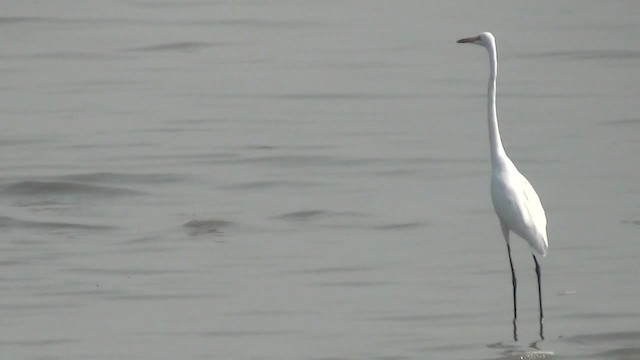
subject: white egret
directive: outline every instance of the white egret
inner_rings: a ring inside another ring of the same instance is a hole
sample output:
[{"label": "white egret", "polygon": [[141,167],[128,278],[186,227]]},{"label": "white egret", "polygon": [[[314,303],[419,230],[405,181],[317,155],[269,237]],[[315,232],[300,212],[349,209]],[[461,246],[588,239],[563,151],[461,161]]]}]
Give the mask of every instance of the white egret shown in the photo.
[{"label": "white egret", "polygon": [[517,283],[511,256],[509,236],[512,231],[526,240],[532,249],[538,283],[540,318],[540,336],[543,340],[543,315],[540,266],[535,254],[545,257],[548,247],[548,241],[546,228],[547,222],[545,212],[538,195],[528,180],[521,174],[505,152],[500,136],[496,110],[497,49],[494,36],[487,31],[479,35],[458,40],[457,43],[468,43],[482,46],[488,51],[490,63],[490,72],[488,88],[488,121],[490,148],[492,169],[490,185],[492,201],[496,212],[507,247],[512,276],[514,313],[514,340],[517,340],[516,321],[517,317],[516,294]]}]

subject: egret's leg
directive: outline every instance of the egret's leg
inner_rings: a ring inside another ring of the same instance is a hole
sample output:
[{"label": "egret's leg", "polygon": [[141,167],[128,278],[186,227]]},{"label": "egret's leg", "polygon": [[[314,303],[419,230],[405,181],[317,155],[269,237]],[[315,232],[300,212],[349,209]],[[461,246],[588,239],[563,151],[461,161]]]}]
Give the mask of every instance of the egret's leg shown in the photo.
[{"label": "egret's leg", "polygon": [[510,250],[510,246],[509,242],[507,242],[507,246],[510,265],[512,276],[513,298],[514,320],[517,319],[517,303],[516,296],[517,282],[516,278],[513,264]]},{"label": "egret's leg", "polygon": [[513,322],[513,331],[514,341],[517,341],[517,327],[516,323],[517,317],[517,303],[516,296],[517,282],[512,261],[509,242],[507,242],[507,246],[512,276],[513,294],[513,309],[514,313]]},{"label": "egret's leg", "polygon": [[533,257],[535,264],[535,269],[537,277],[538,283],[539,300],[540,318],[540,336],[543,340],[544,339],[543,330],[543,324],[544,320],[543,311],[542,301],[541,284],[541,272],[539,264],[534,254]]},{"label": "egret's leg", "polygon": [[513,310],[514,314],[513,321],[513,329],[514,341],[517,341],[517,327],[516,323],[517,317],[517,301],[516,297],[517,289],[517,282],[511,255],[509,237],[509,229],[501,220],[501,228],[506,242],[511,272],[512,274],[513,298]]}]

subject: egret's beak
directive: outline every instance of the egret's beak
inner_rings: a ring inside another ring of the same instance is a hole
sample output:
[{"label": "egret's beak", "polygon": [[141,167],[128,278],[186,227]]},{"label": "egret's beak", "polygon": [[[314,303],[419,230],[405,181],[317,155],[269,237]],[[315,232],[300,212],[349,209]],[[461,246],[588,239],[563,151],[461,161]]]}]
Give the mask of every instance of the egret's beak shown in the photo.
[{"label": "egret's beak", "polygon": [[479,40],[479,36],[473,36],[475,37],[470,37],[461,39],[456,42],[458,43],[474,43],[474,42]]}]

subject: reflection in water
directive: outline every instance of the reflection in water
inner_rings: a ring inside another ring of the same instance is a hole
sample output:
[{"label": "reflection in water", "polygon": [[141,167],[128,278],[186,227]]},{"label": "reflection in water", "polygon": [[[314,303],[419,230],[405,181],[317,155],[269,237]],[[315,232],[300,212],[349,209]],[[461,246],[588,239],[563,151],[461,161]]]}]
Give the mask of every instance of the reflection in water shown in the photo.
[{"label": "reflection in water", "polygon": [[541,340],[529,344],[529,348],[534,350],[523,349],[517,346],[501,343],[495,343],[487,345],[487,348],[491,349],[500,350],[501,356],[497,358],[491,358],[491,360],[528,360],[551,359],[555,358],[555,351],[549,351],[541,350],[538,345]]}]

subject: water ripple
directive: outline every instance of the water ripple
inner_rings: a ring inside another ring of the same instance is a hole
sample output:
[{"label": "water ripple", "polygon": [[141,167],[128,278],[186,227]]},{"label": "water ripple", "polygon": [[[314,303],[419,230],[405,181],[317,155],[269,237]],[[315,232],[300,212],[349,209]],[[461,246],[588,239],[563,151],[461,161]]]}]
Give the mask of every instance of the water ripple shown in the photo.
[{"label": "water ripple", "polygon": [[7,185],[1,188],[0,192],[9,195],[39,196],[42,195],[79,195],[102,196],[125,196],[142,195],[147,194],[142,191],[124,188],[93,185],[72,182],[50,181],[22,181]]},{"label": "water ripple", "polygon": [[339,157],[324,155],[291,154],[291,155],[258,156],[245,158],[223,160],[223,162],[230,163],[244,164],[247,163],[258,163],[271,164],[283,166],[301,166],[305,167],[328,166],[350,166],[367,165],[381,162],[383,159],[369,158],[353,158]]},{"label": "water ripple", "polygon": [[372,226],[373,229],[386,231],[390,231],[410,229],[422,227],[426,225],[425,223],[421,222],[408,222],[404,223],[393,223],[376,225]]},{"label": "water ripple", "polygon": [[196,236],[206,234],[222,235],[223,233],[222,229],[228,227],[234,224],[232,222],[223,220],[215,219],[207,219],[205,220],[192,220],[184,224],[183,223],[183,227],[188,230],[190,236]]},{"label": "water ripple", "polygon": [[639,126],[640,124],[640,119],[638,118],[628,118],[626,119],[622,119],[607,121],[606,121],[599,123],[603,125],[614,126]]},{"label": "water ripple", "polygon": [[329,100],[358,100],[362,101],[375,100],[390,100],[405,99],[422,98],[426,95],[408,93],[404,94],[400,93],[395,94],[391,93],[333,93],[329,92],[327,93],[287,93],[275,94],[265,93],[261,94],[257,93],[233,94],[219,95],[216,97],[223,98],[261,99],[286,100],[303,100],[307,101],[314,100],[320,100],[324,101]]},{"label": "water ripple", "polygon": [[41,347],[46,346],[48,347],[54,345],[66,344],[74,342],[75,340],[63,338],[52,338],[48,339],[41,339],[19,340],[0,340],[0,345],[5,346],[11,346],[34,347]]},{"label": "water ripple", "polygon": [[102,172],[96,172],[92,173],[83,173],[73,174],[51,177],[52,180],[60,180],[72,182],[89,183],[137,183],[141,184],[160,183],[172,183],[184,180],[184,176],[180,175],[168,173],[124,173]]},{"label": "water ripple", "polygon": [[320,219],[332,218],[355,217],[360,218],[368,216],[366,214],[358,212],[343,211],[341,212],[325,210],[301,210],[303,211],[298,211],[282,214],[274,217],[275,219],[279,219],[291,221],[312,221]]},{"label": "water ripple", "polygon": [[637,344],[640,343],[640,331],[628,331],[626,332],[612,332],[589,334],[578,335],[570,337],[565,337],[564,340],[581,344],[590,344],[632,341]]},{"label": "water ripple", "polygon": [[244,337],[267,336],[295,334],[297,333],[297,331],[281,330],[215,330],[199,333],[200,336],[213,337]]},{"label": "water ripple", "polygon": [[113,25],[121,26],[126,25],[149,26],[185,26],[208,27],[237,27],[253,29],[277,29],[290,30],[293,28],[300,28],[318,25],[316,21],[290,20],[278,20],[253,17],[226,19],[198,20],[174,20],[154,19],[150,20],[146,19],[95,17],[41,17],[37,16],[29,17],[9,16],[7,17],[0,17],[0,25],[8,25],[26,23],[50,25],[71,25],[69,24],[94,26],[99,25]]},{"label": "water ripple", "polygon": [[262,190],[278,188],[299,188],[320,187],[326,184],[315,182],[293,181],[285,180],[273,180],[269,181],[253,181],[227,185],[221,187],[221,188],[231,190]]},{"label": "water ripple", "polygon": [[229,43],[220,42],[218,43],[204,42],[190,41],[192,42],[187,41],[183,42],[176,42],[164,43],[153,45],[139,47],[126,49],[125,51],[142,52],[192,52],[203,48],[217,46],[223,46],[231,44]]},{"label": "water ripple", "polygon": [[340,274],[358,272],[362,272],[371,271],[377,269],[377,267],[368,266],[347,265],[343,266],[323,267],[309,269],[299,270],[286,271],[286,273],[301,274]]},{"label": "water ripple", "polygon": [[59,229],[74,229],[85,230],[104,231],[117,229],[117,227],[105,225],[94,225],[59,222],[46,222],[38,221],[20,220],[5,216],[0,216],[0,228],[30,228]]},{"label": "water ripple", "polygon": [[591,50],[564,50],[540,53],[536,54],[528,55],[529,57],[548,58],[554,58],[568,60],[617,60],[640,59],[640,51],[636,50],[598,50],[595,49]]}]

